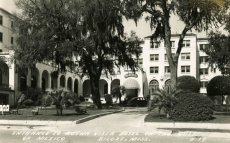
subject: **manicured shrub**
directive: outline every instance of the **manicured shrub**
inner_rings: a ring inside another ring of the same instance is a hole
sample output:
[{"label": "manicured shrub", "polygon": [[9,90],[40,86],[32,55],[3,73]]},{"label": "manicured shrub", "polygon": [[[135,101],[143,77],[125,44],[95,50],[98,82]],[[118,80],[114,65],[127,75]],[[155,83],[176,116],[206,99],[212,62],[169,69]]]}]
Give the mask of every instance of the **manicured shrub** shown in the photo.
[{"label": "manicured shrub", "polygon": [[198,93],[200,89],[200,85],[198,80],[197,80],[192,76],[180,76],[179,78],[178,76],[177,83],[177,89],[181,90],[194,92]]},{"label": "manicured shrub", "polygon": [[178,95],[177,96],[177,102],[174,107],[172,111],[171,109],[170,116],[173,120],[184,121],[197,121],[208,120],[212,119],[213,111],[213,104],[211,100],[205,96],[201,95],[202,94],[185,92]]},{"label": "manicured shrub", "polygon": [[210,96],[218,96],[229,95],[230,93],[230,77],[228,76],[217,76],[213,78],[212,78],[208,84],[207,89],[207,95]]}]

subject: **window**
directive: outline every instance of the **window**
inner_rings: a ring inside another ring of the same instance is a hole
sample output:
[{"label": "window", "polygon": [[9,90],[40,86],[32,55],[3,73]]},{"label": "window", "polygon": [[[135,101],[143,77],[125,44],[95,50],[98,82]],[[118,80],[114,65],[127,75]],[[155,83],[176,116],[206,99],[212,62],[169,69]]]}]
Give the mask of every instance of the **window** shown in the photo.
[{"label": "window", "polygon": [[181,66],[181,73],[190,73],[190,66]]},{"label": "window", "polygon": [[4,33],[0,32],[0,42],[3,42],[3,34]]},{"label": "window", "polygon": [[208,56],[201,56],[200,59],[200,63],[207,63],[208,61]]},{"label": "window", "polygon": [[158,73],[159,72],[159,68],[157,67],[150,67],[150,73]]},{"label": "window", "polygon": [[190,40],[184,40],[183,43],[183,47],[190,47]]},{"label": "window", "polygon": [[159,59],[159,54],[150,54],[150,61],[158,61]]},{"label": "window", "polygon": [[150,44],[150,48],[152,49],[156,49],[160,47],[160,42],[155,42],[151,41]]},{"label": "window", "polygon": [[157,90],[159,87],[159,82],[157,80],[154,80],[150,81],[149,85],[150,95],[153,95],[155,90]]},{"label": "window", "polygon": [[170,41],[171,43],[171,47],[174,48],[175,48],[175,41]]},{"label": "window", "polygon": [[14,42],[14,40],[12,36],[11,38],[11,44],[15,43]]},{"label": "window", "polygon": [[165,66],[165,73],[170,73],[170,69],[169,66]]},{"label": "window", "polygon": [[210,46],[208,45],[210,44],[200,44],[200,50],[203,51]]},{"label": "window", "polygon": [[201,68],[200,71],[200,75],[207,75],[208,73],[208,68]]},{"label": "window", "polygon": [[3,17],[4,16],[0,15],[0,25],[3,25]]},{"label": "window", "polygon": [[208,82],[206,81],[201,81],[200,84],[200,88],[206,88],[208,84]]},{"label": "window", "polygon": [[181,60],[190,60],[190,53],[181,53]]}]

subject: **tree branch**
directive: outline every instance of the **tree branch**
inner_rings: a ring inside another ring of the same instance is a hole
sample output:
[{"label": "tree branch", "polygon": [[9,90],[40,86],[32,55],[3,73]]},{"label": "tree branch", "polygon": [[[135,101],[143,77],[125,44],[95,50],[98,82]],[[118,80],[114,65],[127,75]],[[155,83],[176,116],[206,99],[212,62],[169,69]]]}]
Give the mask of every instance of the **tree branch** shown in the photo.
[{"label": "tree branch", "polygon": [[192,28],[195,24],[195,22],[194,22],[190,25],[186,24],[186,25],[183,30],[181,34],[180,33],[180,38],[178,44],[178,46],[175,57],[174,56],[174,60],[176,60],[177,61],[181,52],[181,51],[183,47],[183,43],[184,37],[185,37],[187,32],[192,29]]}]

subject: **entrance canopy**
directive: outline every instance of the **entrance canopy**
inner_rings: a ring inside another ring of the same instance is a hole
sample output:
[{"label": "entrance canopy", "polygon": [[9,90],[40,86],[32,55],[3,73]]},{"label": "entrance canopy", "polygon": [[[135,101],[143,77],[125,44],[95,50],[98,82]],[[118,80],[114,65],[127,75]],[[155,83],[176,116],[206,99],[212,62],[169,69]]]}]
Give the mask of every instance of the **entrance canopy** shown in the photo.
[{"label": "entrance canopy", "polygon": [[134,79],[128,79],[124,82],[123,86],[126,88],[124,89],[140,89],[140,86],[138,82]]}]

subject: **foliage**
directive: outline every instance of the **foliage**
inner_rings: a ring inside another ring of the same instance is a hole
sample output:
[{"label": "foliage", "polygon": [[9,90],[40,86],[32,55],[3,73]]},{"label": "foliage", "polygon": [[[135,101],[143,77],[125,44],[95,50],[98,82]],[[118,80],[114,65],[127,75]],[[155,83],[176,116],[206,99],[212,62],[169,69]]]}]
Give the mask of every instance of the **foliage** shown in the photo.
[{"label": "foliage", "polygon": [[62,115],[64,106],[66,108],[67,108],[71,106],[75,106],[73,105],[78,104],[81,102],[75,93],[70,92],[66,92],[62,90],[57,90],[59,91],[54,91],[50,92],[45,96],[43,98],[43,106],[47,106],[54,105],[56,106],[57,114],[58,115]]},{"label": "foliage", "polygon": [[220,70],[223,75],[230,75],[230,36],[227,36],[218,32],[217,33],[212,32],[209,36],[210,36],[209,43],[210,41],[210,45],[209,48],[205,48],[204,50],[205,52],[208,56],[208,60],[209,64],[212,68],[216,68],[216,67]]},{"label": "foliage", "polygon": [[[216,68],[216,67],[220,70],[223,75],[230,75],[230,47],[230,34],[229,36],[230,28],[230,12],[229,10],[224,14],[223,15],[222,26],[224,29],[225,30],[221,29],[221,31],[210,32],[209,37],[209,41],[210,45],[209,48],[204,49],[209,58],[208,60],[209,64],[212,68]],[[226,3],[225,7],[228,8],[229,8],[230,1],[225,0],[227,1],[224,2]],[[227,33],[228,31],[228,35]]]},{"label": "foliage", "polygon": [[22,104],[22,105],[27,106],[32,106],[34,103],[34,101],[30,99],[28,99],[24,100],[24,102]]},{"label": "foliage", "polygon": [[202,94],[196,93],[192,93],[186,92],[188,93],[183,93],[178,95],[177,98],[178,102],[175,105],[173,109],[170,113],[170,117],[174,120],[181,121],[197,121],[208,120],[212,119],[213,111],[213,104],[211,100],[205,96],[200,95]]},{"label": "foliage", "polygon": [[47,107],[51,106],[53,102],[52,97],[50,95],[44,94],[42,100],[42,106]]},{"label": "foliage", "polygon": [[213,78],[209,81],[209,82],[207,86],[207,95],[210,96],[218,96],[229,95],[230,93],[230,77],[228,76],[217,76]]},{"label": "foliage", "polygon": [[139,57],[141,50],[140,45],[143,41],[137,37],[135,33],[132,32],[130,38],[124,35],[124,29],[122,21],[123,18],[120,9],[122,3],[118,0],[86,0],[82,1],[74,0],[43,0],[39,1],[35,0],[19,0],[18,5],[22,12],[22,13],[16,21],[16,28],[18,35],[17,41],[18,45],[15,49],[15,58],[23,64],[21,65],[27,64],[24,66],[32,66],[38,62],[49,61],[56,63],[58,66],[58,70],[64,71],[68,68],[75,72],[89,76],[91,84],[91,89],[94,103],[101,109],[101,106],[99,88],[99,80],[102,72],[107,73],[113,73],[114,67],[124,66],[126,65],[133,70],[137,65],[135,59]]},{"label": "foliage", "polygon": [[111,94],[105,94],[104,96],[106,103],[107,106],[112,106],[113,104],[113,99]]},{"label": "foliage", "polygon": [[156,108],[158,108],[159,113],[159,115],[162,109],[164,110],[164,114],[165,112],[168,118],[170,116],[168,116],[170,112],[173,108],[174,106],[177,102],[176,95],[177,95],[179,91],[173,90],[175,89],[169,89],[171,88],[168,89],[164,88],[162,89],[158,89],[154,94],[154,98],[153,100],[149,100],[151,101],[149,107],[148,105],[148,110],[150,111]]},{"label": "foliage", "polygon": [[19,107],[22,106],[24,101],[26,100],[26,95],[23,93],[21,93],[17,99],[17,108],[21,108]]},{"label": "foliage", "polygon": [[[225,17],[223,16],[226,12],[229,5],[226,1],[222,0],[219,3],[215,0],[172,0],[123,0],[124,6],[124,12],[127,18],[131,18],[135,20],[136,23],[139,18],[141,18],[143,13],[148,13],[146,19],[146,20],[150,22],[150,27],[154,32],[150,37],[152,42],[159,39],[163,39],[165,44],[167,56],[171,73],[171,87],[174,88],[176,87],[177,73],[177,69],[179,56],[183,47],[183,41],[185,36],[187,32],[193,29],[199,31],[206,30],[210,27],[217,26],[218,23],[222,22]],[[174,15],[178,17],[181,22],[184,23],[184,27],[182,29],[177,47],[176,53],[173,57],[172,53],[171,42],[170,43],[171,35],[171,31],[172,25],[170,25],[170,20]]]},{"label": "foliage", "polygon": [[176,87],[177,89],[186,91],[187,90],[189,91],[198,93],[200,89],[200,85],[198,80],[197,80],[192,76],[180,76],[179,78],[178,76],[177,83],[177,87]]},{"label": "foliage", "polygon": [[121,102],[121,100],[122,94],[123,96],[126,91],[125,87],[123,86],[117,86],[119,87],[115,87],[112,91],[112,93],[111,91],[112,96],[116,98],[116,102],[115,100],[116,103],[118,99],[120,104]]},{"label": "foliage", "polygon": [[41,105],[42,103],[42,97],[43,93],[41,89],[37,88],[33,88],[29,87],[31,88],[27,88],[26,92],[25,90],[26,96],[27,99],[31,99],[34,103],[34,105]]}]

